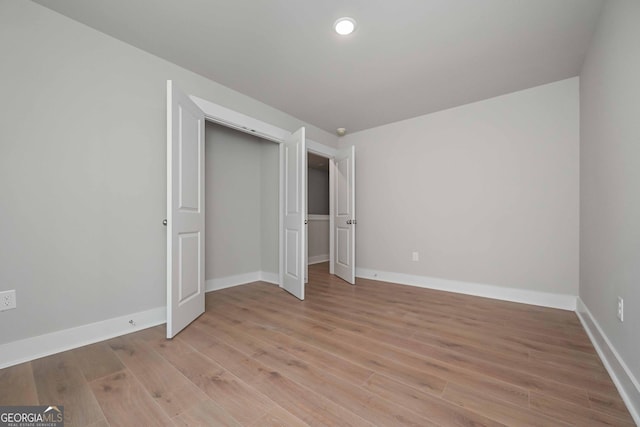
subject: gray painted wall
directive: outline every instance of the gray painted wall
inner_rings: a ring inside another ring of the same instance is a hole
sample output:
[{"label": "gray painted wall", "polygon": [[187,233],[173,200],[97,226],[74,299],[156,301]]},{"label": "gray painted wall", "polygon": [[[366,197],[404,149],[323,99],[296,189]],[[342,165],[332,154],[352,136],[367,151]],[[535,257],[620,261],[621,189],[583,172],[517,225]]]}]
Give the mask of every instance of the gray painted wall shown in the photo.
[{"label": "gray painted wall", "polygon": [[261,186],[260,190],[261,210],[261,271],[268,273],[279,273],[279,165],[280,161],[279,152],[279,146],[274,143],[264,142],[261,146],[261,171],[260,182]]},{"label": "gray painted wall", "polygon": [[[309,167],[307,176],[308,180],[308,215],[329,215],[329,172]],[[309,262],[315,262],[319,258],[329,257],[329,221],[313,219],[310,218],[307,228],[308,232],[308,256]]]},{"label": "gray painted wall", "polygon": [[[358,222],[356,267],[561,294],[578,295],[579,170],[579,119],[578,78],[573,78],[349,135],[341,139],[341,148],[354,144],[356,148],[356,201]],[[420,253],[420,262],[411,261],[412,250]]]},{"label": "gray painted wall", "polygon": [[324,258],[329,259],[330,251],[330,222],[328,218],[326,220],[316,219],[310,219],[307,227],[308,233],[308,252],[309,262],[314,263],[319,260],[316,258]]},{"label": "gray painted wall", "polygon": [[[0,344],[166,305],[166,229],[160,224],[166,213],[166,79],[174,79],[183,90],[286,129],[294,130],[306,123],[239,93],[105,35],[29,1],[0,0],[0,50],[2,61],[0,128],[0,290],[17,289],[17,309],[0,313]],[[309,138],[335,147],[337,137],[306,124]]]},{"label": "gray painted wall", "polygon": [[308,214],[327,215],[329,214],[329,175],[328,171],[324,171],[312,168],[308,168]]},{"label": "gray painted wall", "polygon": [[[206,132],[206,280],[213,279],[266,270],[274,273],[278,271],[278,197],[279,185],[278,174],[279,168],[278,145],[244,133],[215,124],[207,123]],[[266,252],[263,266],[263,251]]]},{"label": "gray painted wall", "polygon": [[[640,153],[640,41],[640,1],[616,0],[605,3],[600,21],[581,74],[580,94],[581,100],[581,193],[580,264],[580,296],[636,379],[640,379],[640,171],[639,163]],[[617,296],[624,297],[625,317],[623,324],[617,320]],[[636,401],[636,407],[640,408],[640,401]]]}]

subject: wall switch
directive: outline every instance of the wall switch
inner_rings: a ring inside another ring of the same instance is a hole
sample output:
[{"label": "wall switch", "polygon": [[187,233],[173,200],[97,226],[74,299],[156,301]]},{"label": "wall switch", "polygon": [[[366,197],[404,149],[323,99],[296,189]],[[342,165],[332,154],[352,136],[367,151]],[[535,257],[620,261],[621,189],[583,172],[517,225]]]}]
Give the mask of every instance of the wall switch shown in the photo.
[{"label": "wall switch", "polygon": [[4,291],[0,292],[0,311],[10,310],[16,308],[16,290],[10,290],[8,291]]},{"label": "wall switch", "polygon": [[419,261],[419,252],[415,251],[413,252],[412,253],[412,261],[416,262]]},{"label": "wall switch", "polygon": [[619,297],[618,296],[617,302],[618,300],[617,311],[617,316],[619,321],[622,322],[623,322],[624,318],[624,303],[623,298]]}]

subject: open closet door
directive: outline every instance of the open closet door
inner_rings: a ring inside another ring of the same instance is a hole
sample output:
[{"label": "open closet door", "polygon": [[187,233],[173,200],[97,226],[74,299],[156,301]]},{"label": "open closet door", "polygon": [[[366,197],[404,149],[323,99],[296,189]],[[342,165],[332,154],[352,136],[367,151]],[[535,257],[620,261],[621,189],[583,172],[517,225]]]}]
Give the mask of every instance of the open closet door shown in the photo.
[{"label": "open closet door", "polygon": [[205,304],[204,269],[204,228],[205,224],[204,209],[204,113],[169,80],[167,86],[167,233],[167,338],[173,337],[204,312]]},{"label": "open closet door", "polygon": [[353,146],[339,152],[335,157],[334,193],[335,197],[334,215],[335,265],[334,269],[335,274],[351,284],[355,284],[355,226],[357,222],[355,215],[355,147]]},{"label": "open closet door", "polygon": [[284,186],[284,224],[283,231],[284,235],[282,239],[284,251],[283,268],[283,288],[301,300],[304,300],[305,292],[305,278],[306,228],[305,224],[306,216],[306,181],[307,169],[305,135],[304,126],[286,138],[283,144]]}]

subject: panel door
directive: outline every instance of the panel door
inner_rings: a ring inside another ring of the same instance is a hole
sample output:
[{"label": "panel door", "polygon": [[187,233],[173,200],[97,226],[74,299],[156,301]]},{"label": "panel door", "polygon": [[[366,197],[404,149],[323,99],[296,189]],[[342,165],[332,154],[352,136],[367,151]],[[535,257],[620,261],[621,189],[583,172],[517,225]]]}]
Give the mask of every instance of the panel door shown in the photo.
[{"label": "panel door", "polygon": [[167,266],[167,338],[173,337],[205,311],[204,263],[204,228],[205,224],[204,207],[204,113],[192,102],[190,98],[179,90],[172,81],[167,81],[167,88]]},{"label": "panel door", "polygon": [[334,194],[335,198],[334,211],[334,268],[335,274],[351,284],[355,284],[355,232],[356,228],[355,203],[355,148],[353,146],[338,153],[335,158]]},{"label": "panel door", "polygon": [[305,135],[304,126],[286,138],[283,144],[284,186],[284,212],[283,243],[284,247],[283,274],[283,288],[301,300],[305,298],[306,238],[306,227],[304,223],[306,219],[306,201],[307,169]]}]

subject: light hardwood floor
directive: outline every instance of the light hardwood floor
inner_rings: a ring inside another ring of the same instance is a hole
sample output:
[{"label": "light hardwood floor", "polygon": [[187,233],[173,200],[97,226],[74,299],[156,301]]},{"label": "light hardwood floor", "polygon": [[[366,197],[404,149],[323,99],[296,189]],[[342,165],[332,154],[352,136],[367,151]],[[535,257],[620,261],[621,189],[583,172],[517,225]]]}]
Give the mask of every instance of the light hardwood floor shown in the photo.
[{"label": "light hardwood floor", "polygon": [[272,284],[254,283],[207,294],[207,312],[170,342],[164,339],[164,327],[158,327],[0,370],[0,405],[64,404],[68,426],[222,425],[235,426],[369,425],[458,426],[534,426],[592,425],[631,426],[635,425],[577,318],[576,313],[364,280],[353,287],[329,275],[327,263],[311,266],[306,301],[300,302]]}]

